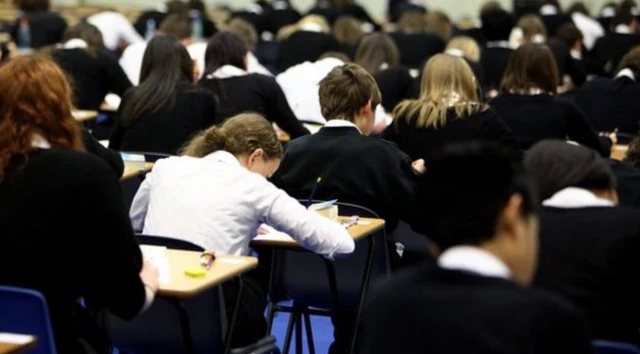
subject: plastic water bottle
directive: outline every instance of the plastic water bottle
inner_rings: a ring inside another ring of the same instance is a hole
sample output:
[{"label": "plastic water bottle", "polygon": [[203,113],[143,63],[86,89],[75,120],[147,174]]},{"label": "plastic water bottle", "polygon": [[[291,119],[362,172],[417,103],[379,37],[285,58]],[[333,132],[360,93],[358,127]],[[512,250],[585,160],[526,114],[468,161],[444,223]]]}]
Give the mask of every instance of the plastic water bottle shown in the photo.
[{"label": "plastic water bottle", "polygon": [[156,21],[153,19],[148,19],[146,22],[146,26],[145,39],[147,42],[151,40],[155,36],[156,30]]},{"label": "plastic water bottle", "polygon": [[193,11],[191,12],[192,24],[192,36],[196,41],[199,40],[203,39],[203,27],[202,14],[199,14],[201,13],[197,11]]},{"label": "plastic water bottle", "polygon": [[31,42],[31,34],[30,29],[29,22],[26,18],[22,18],[19,23],[19,28],[17,32],[17,44],[18,48],[23,49],[29,49],[32,47]]}]

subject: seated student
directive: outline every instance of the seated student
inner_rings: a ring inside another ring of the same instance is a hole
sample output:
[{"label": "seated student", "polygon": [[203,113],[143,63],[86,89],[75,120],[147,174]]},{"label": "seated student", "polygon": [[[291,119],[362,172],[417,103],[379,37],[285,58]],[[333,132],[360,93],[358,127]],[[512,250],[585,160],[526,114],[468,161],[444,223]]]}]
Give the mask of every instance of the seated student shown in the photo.
[{"label": "seated student", "polygon": [[600,77],[589,82],[580,89],[575,97],[575,102],[585,113],[591,124],[600,131],[612,132],[617,130],[622,133],[636,135],[638,131],[640,119],[638,115],[640,108],[640,85],[637,81],[640,77],[640,46],[630,51],[621,62],[616,77],[612,79]]},{"label": "seated student", "polygon": [[[586,75],[602,75],[606,73],[601,68],[594,64],[589,56],[584,43],[584,36],[578,27],[572,23],[568,23],[559,28],[556,39],[565,44],[570,50],[570,55],[574,66],[583,73],[583,74],[586,79]],[[575,95],[575,90],[581,87],[585,83],[576,83],[571,80],[567,80],[566,76],[563,81],[563,86],[561,90],[565,92],[565,96],[568,91],[571,95]]]},{"label": "seated student", "polygon": [[375,33],[365,37],[360,44],[356,53],[355,62],[366,70],[374,77],[382,95],[382,105],[386,112],[391,112],[402,100],[413,98],[417,96],[417,84],[407,68],[399,65],[399,54],[397,46],[387,34],[383,33]]},{"label": "seated student", "polygon": [[272,9],[265,14],[264,23],[265,21],[265,31],[272,33],[278,33],[281,28],[295,23],[301,19],[301,14],[291,5],[289,0],[274,0],[271,4]]},{"label": "seated student", "polygon": [[159,5],[157,9],[142,12],[135,22],[134,27],[140,36],[144,37],[146,39],[150,39],[155,33],[159,26],[169,15],[176,14],[180,14],[185,15],[188,11],[188,6],[182,0],[170,0],[165,3]]},{"label": "seated student", "polygon": [[463,58],[471,68],[476,79],[476,83],[481,93],[485,85],[484,74],[480,63],[481,53],[479,45],[473,38],[466,36],[456,36],[449,41],[445,49],[445,54],[456,56]]},{"label": "seated student", "polygon": [[329,0],[331,7],[337,11],[338,17],[343,16],[350,16],[354,17],[363,23],[371,29],[376,31],[381,29],[380,25],[372,18],[365,8],[358,4],[357,4],[355,0]]},{"label": "seated student", "polygon": [[540,16],[545,26],[550,37],[556,37],[559,29],[564,25],[568,23],[571,24],[573,19],[568,14],[563,12],[560,4],[558,0],[541,0],[542,5],[539,11]]},{"label": "seated student", "polygon": [[529,43],[521,46],[512,54],[502,83],[501,94],[489,102],[511,129],[523,149],[527,149],[537,142],[546,139],[563,139],[568,138],[597,151],[604,156],[609,156],[611,143],[604,146],[582,112],[573,102],[556,96],[558,81],[557,67],[550,49],[546,45]]},{"label": "seated student", "polygon": [[340,44],[342,48],[341,52],[347,55],[352,60],[354,60],[360,43],[365,36],[366,32],[362,29],[363,25],[359,20],[351,16],[342,16],[336,20],[332,27],[332,34]]},{"label": "seated student", "polygon": [[520,164],[514,162],[510,151],[483,142],[448,145],[439,157],[429,162],[427,175],[417,194],[418,205],[416,211],[423,221],[413,225],[438,241],[443,251],[436,264],[430,263],[400,274],[370,294],[359,325],[359,353],[375,354],[398,353],[429,353],[438,354],[461,353],[491,354],[502,353],[537,353],[542,354],[593,353],[584,321],[570,303],[551,294],[528,288],[536,270],[538,234],[537,202]]},{"label": "seated student", "polygon": [[525,156],[525,165],[541,195],[544,205],[541,220],[539,268],[534,281],[535,286],[564,296],[585,313],[593,338],[639,344],[640,306],[637,300],[640,295],[640,289],[633,280],[640,261],[637,252],[640,248],[640,221],[638,209],[618,207],[618,196],[615,190],[615,179],[606,161],[591,150],[561,141],[544,141],[534,146]]},{"label": "seated student", "polygon": [[[256,52],[259,39],[258,33],[250,22],[239,18],[234,18],[227,25],[226,30],[235,34],[246,44],[248,50],[247,55],[247,71],[250,73],[255,73],[272,76],[274,75],[266,68],[262,65],[254,53]],[[204,55],[205,57],[207,43],[198,43],[189,47],[194,47],[199,44],[204,46],[204,50],[202,52],[202,61],[204,64]],[[203,74],[205,70],[203,66],[202,70]]]},{"label": "seated student", "polygon": [[513,50],[508,41],[512,30],[514,26],[514,19],[508,12],[500,8],[489,8],[481,13],[482,31],[487,41],[486,46],[483,50],[481,56],[481,64],[485,79],[485,91],[489,97],[493,97],[498,93],[509,58]]},{"label": "seated student", "polygon": [[325,19],[329,25],[333,26],[337,20],[340,16],[340,12],[336,9],[332,7],[332,3],[331,0],[317,0],[312,8],[308,11],[307,15],[316,15],[321,17]]},{"label": "seated student", "polygon": [[425,159],[428,166],[430,160],[448,143],[481,139],[498,142],[512,148],[515,152],[519,151],[518,145],[509,129],[494,110],[479,102],[475,81],[472,71],[462,58],[444,54],[438,54],[429,60],[425,68],[422,81],[421,94],[418,99],[403,101],[394,111],[394,121],[383,133],[382,137],[395,143],[413,159]]},{"label": "seated student", "polygon": [[116,150],[176,154],[179,148],[196,133],[216,123],[217,104],[215,94],[194,85],[196,75],[195,66],[183,45],[175,38],[168,36],[158,36],[151,41],[145,50],[141,74],[141,84],[128,91],[123,98],[119,109],[118,118],[114,126],[109,147]]},{"label": "seated student", "polygon": [[247,47],[238,36],[230,32],[220,32],[213,36],[208,45],[206,55],[206,68],[202,79],[199,83],[199,87],[206,89],[216,94],[219,101],[217,117],[219,121],[244,112],[255,112],[261,114],[269,121],[276,124],[294,139],[310,133],[298,120],[291,110],[284,94],[273,77],[259,74],[251,74],[247,72]]},{"label": "seated student", "polygon": [[295,24],[283,27],[278,34],[277,39],[280,43],[278,57],[278,69],[281,73],[292,66],[308,61],[312,62],[316,60],[323,54],[327,52],[340,51],[342,48],[339,42],[331,35],[329,25],[324,18],[316,15],[307,15]]},{"label": "seated student", "polygon": [[58,43],[62,38],[67,27],[67,23],[61,16],[54,12],[50,11],[50,0],[15,0],[14,3],[20,11],[21,14],[12,27],[11,34],[13,40],[19,47],[32,48],[36,49]]},{"label": "seated student", "polygon": [[132,86],[126,75],[113,57],[106,52],[100,31],[94,26],[82,21],[77,25],[68,29],[65,33],[62,45],[51,53],[52,57],[68,76],[72,85],[76,108],[84,110],[98,110],[104,101],[106,94],[111,93],[121,96]]},{"label": "seated student", "polygon": [[102,11],[87,18],[87,21],[98,28],[102,34],[105,45],[108,50],[114,52],[119,52],[123,50],[129,45],[144,41],[144,39],[138,34],[133,26],[125,16],[118,12],[114,11]]},{"label": "seated student", "polygon": [[[57,353],[77,353],[94,352],[87,349],[87,335],[98,328],[80,327],[76,321],[78,311],[85,311],[76,303],[81,296],[97,310],[106,309],[125,319],[131,319],[150,305],[158,288],[158,273],[154,266],[143,260],[121,200],[118,182],[104,162],[85,152],[77,123],[71,115],[71,91],[61,70],[52,61],[37,56],[16,58],[0,68],[0,101],[4,102],[0,111],[0,238],[2,245],[0,252],[0,284],[37,290],[45,295],[51,319]],[[92,241],[87,243],[89,233]]]},{"label": "seated student", "polygon": [[199,20],[199,24],[201,33],[195,33],[193,34],[196,40],[207,39],[211,37],[218,31],[216,26],[214,22],[208,16],[206,7],[205,3],[201,0],[190,0],[187,2],[190,12],[190,16],[192,21]]},{"label": "seated student", "polygon": [[[260,116],[253,114],[243,114],[230,118],[218,127],[212,127],[199,134],[184,147],[183,156],[160,160],[142,184],[134,200],[130,214],[135,230],[142,230],[144,234],[159,235],[189,241],[206,249],[225,254],[246,255],[250,253],[249,242],[256,236],[260,225],[265,222],[290,235],[307,249],[331,258],[337,255],[350,253],[355,249],[354,241],[341,225],[308,211],[296,201],[267,181],[277,168],[282,157],[282,147],[270,123]],[[263,315],[266,304],[266,280],[258,277],[257,273],[251,272],[243,275],[245,291],[232,347],[245,347],[263,338],[266,332],[266,321]],[[229,310],[237,294],[234,286],[223,286]]]},{"label": "seated student", "polygon": [[630,51],[634,47],[640,45],[640,35],[637,34],[638,28],[638,23],[631,11],[620,8],[613,19],[609,28],[610,32],[603,37],[597,40],[592,54],[598,64],[608,72],[613,74],[618,67],[620,62],[624,55]]},{"label": "seated student", "polygon": [[453,26],[450,19],[447,14],[441,11],[429,11],[425,16],[425,29],[426,33],[434,34],[441,38],[445,43],[449,41],[452,35],[453,31]]},{"label": "seated student", "polygon": [[567,9],[567,13],[571,15],[572,22],[579,30],[583,36],[583,43],[585,48],[590,51],[592,50],[597,39],[605,35],[605,31],[602,25],[595,19],[591,17],[589,9],[585,4],[586,3],[579,1],[581,2],[576,2]]},{"label": "seated student", "polygon": [[389,34],[396,44],[400,54],[400,64],[410,68],[417,69],[421,68],[424,62],[431,58],[434,55],[443,51],[445,47],[446,43],[443,39],[436,34],[432,33],[426,33],[426,27],[425,16],[423,12],[419,11],[408,10],[401,15],[399,23],[399,31],[395,32]]},{"label": "seated student", "polygon": [[640,138],[637,137],[629,144],[628,149],[622,162],[610,158],[608,162],[617,180],[617,190],[621,206],[627,206],[636,208],[640,207]]}]

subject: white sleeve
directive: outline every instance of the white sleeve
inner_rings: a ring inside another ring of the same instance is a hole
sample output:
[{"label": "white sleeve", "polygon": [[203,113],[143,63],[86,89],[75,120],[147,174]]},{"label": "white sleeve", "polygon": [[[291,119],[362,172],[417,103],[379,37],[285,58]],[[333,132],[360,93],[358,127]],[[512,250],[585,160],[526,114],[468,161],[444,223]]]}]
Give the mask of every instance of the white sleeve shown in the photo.
[{"label": "white sleeve", "polygon": [[355,248],[353,239],[343,225],[325,218],[304,208],[298,201],[290,197],[286,193],[267,182],[261,193],[260,199],[257,204],[261,210],[265,222],[280,231],[284,232],[289,235],[305,248],[316,253],[324,255],[329,258],[334,258],[335,255],[352,253]]},{"label": "white sleeve", "polygon": [[123,40],[129,44],[133,44],[144,41],[144,40],[137,32],[133,26],[129,21],[124,15],[118,14],[120,18],[121,25],[120,29],[120,33],[121,37],[119,39]]},{"label": "white sleeve", "polygon": [[133,230],[136,232],[143,232],[145,219],[147,212],[149,199],[151,188],[152,178],[153,172],[150,172],[140,186],[136,194],[132,203],[129,215],[132,223]]},{"label": "white sleeve", "polygon": [[125,49],[119,61],[121,67],[129,79],[131,83],[135,86],[139,85],[139,80],[142,62],[141,58],[137,58],[137,46],[133,45],[135,46],[130,46]]}]

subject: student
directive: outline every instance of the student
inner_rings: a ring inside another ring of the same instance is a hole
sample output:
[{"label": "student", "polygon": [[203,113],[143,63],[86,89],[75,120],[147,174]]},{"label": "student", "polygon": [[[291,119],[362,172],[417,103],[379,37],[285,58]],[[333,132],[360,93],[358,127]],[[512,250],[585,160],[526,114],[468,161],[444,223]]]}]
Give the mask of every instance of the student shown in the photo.
[{"label": "student", "polygon": [[365,8],[358,4],[357,4],[355,0],[329,0],[330,6],[337,11],[338,15],[338,19],[341,16],[350,16],[354,17],[363,23],[371,29],[377,31],[381,29],[380,25],[372,18]]},{"label": "student", "polygon": [[126,17],[120,13],[115,11],[102,11],[87,18],[87,21],[91,24],[95,26],[101,31],[106,48],[110,51],[115,53],[123,50],[129,45],[145,41],[135,30],[135,29]]},{"label": "student", "polygon": [[536,201],[520,165],[512,160],[511,152],[485,142],[448,145],[439,157],[428,163],[428,172],[417,193],[418,205],[416,211],[423,221],[413,225],[438,241],[443,251],[435,264],[429,263],[396,276],[370,294],[359,325],[359,353],[430,353],[437,354],[460,353],[492,354],[499,353],[537,353],[542,354],[593,353],[585,322],[573,307],[563,299],[547,293],[528,288],[535,273],[537,259],[538,221]]},{"label": "student", "polygon": [[[250,73],[254,73],[273,76],[271,72],[261,64],[259,60],[254,53],[256,52],[259,40],[259,37],[257,32],[251,23],[239,18],[235,18],[228,23],[226,30],[235,34],[244,42],[247,48],[247,71]],[[204,58],[206,51],[207,43],[198,43],[189,47],[195,47],[196,45],[200,45],[204,46],[204,50],[202,50],[202,60],[204,64]],[[202,72],[206,69],[203,67]]]},{"label": "student", "polygon": [[500,118],[498,114],[487,106],[479,102],[474,76],[470,68],[462,58],[444,54],[438,54],[428,61],[424,71],[420,97],[414,100],[407,100],[398,105],[393,113],[394,121],[383,133],[382,137],[395,143],[413,159],[423,159],[428,163],[448,143],[482,139],[501,143],[518,152],[519,148],[510,130]]},{"label": "student", "polygon": [[[85,152],[77,123],[71,115],[71,91],[61,70],[51,61],[38,56],[17,58],[0,67],[0,101],[4,102],[0,111],[0,210],[1,235],[0,265],[4,271],[0,273],[0,284],[37,290],[45,295],[52,324],[57,353],[88,353],[87,346],[93,346],[85,335],[96,328],[79,327],[73,314],[84,310],[76,303],[81,296],[97,310],[106,309],[125,319],[131,319],[150,305],[158,288],[158,273],[154,266],[143,260],[121,200],[119,186],[108,166],[99,159]],[[88,231],[91,236],[91,244],[87,243]]]},{"label": "student", "polygon": [[584,85],[578,92],[575,98],[575,102],[585,113],[591,124],[600,131],[611,132],[617,130],[622,133],[635,136],[640,126],[640,118],[637,114],[640,110],[640,84],[636,80],[640,79],[640,46],[630,51],[622,60],[615,78],[611,79],[602,77],[597,78]]},{"label": "student", "polygon": [[168,36],[157,36],[149,43],[144,55],[141,74],[141,84],[127,92],[123,98],[118,112],[119,117],[114,126],[109,147],[116,150],[176,154],[179,148],[196,133],[216,123],[217,104],[215,95],[194,85],[196,75],[195,66],[184,46],[175,38]]},{"label": "student", "polygon": [[325,19],[317,15],[307,15],[295,24],[283,27],[278,34],[277,39],[280,43],[278,55],[278,69],[281,73],[292,66],[308,61],[314,62],[323,54],[327,52],[337,51],[341,51],[342,48],[340,44],[331,34],[329,25]]},{"label": "student", "polygon": [[351,61],[355,59],[356,52],[361,41],[365,35],[365,31],[362,30],[363,25],[359,20],[351,16],[340,16],[333,25],[332,30],[333,35],[342,47],[341,51],[347,55]]},{"label": "student", "polygon": [[509,43],[509,37],[514,25],[514,20],[511,14],[500,8],[489,8],[481,13],[482,31],[487,41],[486,46],[483,50],[481,56],[481,63],[486,85],[485,90],[490,98],[497,95],[510,56],[513,51]]},{"label": "student", "polygon": [[[291,236],[305,248],[330,258],[353,252],[355,246],[352,238],[341,225],[308,211],[294,199],[267,181],[277,168],[282,157],[282,146],[269,122],[256,114],[242,114],[229,119],[219,127],[211,127],[193,138],[184,148],[183,156],[160,160],[144,181],[134,200],[130,214],[135,230],[142,230],[144,234],[159,235],[188,241],[207,249],[223,254],[250,255],[249,243],[257,234],[259,226],[263,223],[267,223]],[[243,300],[235,334],[232,340],[232,347],[245,347],[263,338],[266,332],[266,321],[263,315],[266,304],[265,280],[257,278],[257,273],[251,272],[243,275],[244,285]],[[235,286],[223,286],[227,306],[230,310],[236,296]]]},{"label": "student", "polygon": [[209,90],[217,95],[219,102],[217,118],[221,121],[244,112],[255,112],[263,115],[269,121],[276,124],[294,139],[303,135],[309,134],[308,130],[301,124],[291,110],[284,94],[274,78],[259,74],[251,74],[247,72],[247,48],[240,38],[230,32],[218,32],[209,42],[206,54],[206,67],[203,79],[199,82],[199,87]]},{"label": "student", "polygon": [[451,21],[447,15],[443,12],[439,11],[430,11],[425,16],[425,29],[426,33],[434,34],[441,38],[446,44],[452,36],[453,28]]},{"label": "student", "polygon": [[206,7],[205,3],[201,0],[190,0],[187,2],[190,12],[190,16],[192,20],[193,26],[201,26],[200,31],[202,33],[193,33],[197,40],[208,39],[214,35],[218,31],[216,26],[214,22],[208,16]]},{"label": "student", "polygon": [[407,68],[399,65],[399,52],[397,47],[393,41],[387,34],[381,33],[375,33],[365,37],[360,44],[356,53],[355,62],[369,72],[375,79],[382,95],[382,105],[387,112],[391,112],[401,101],[415,97],[417,94],[417,90],[415,81]]},{"label": "student", "polygon": [[12,29],[11,35],[13,40],[19,48],[30,48],[37,49],[60,42],[67,27],[66,21],[56,13],[50,10],[50,0],[18,0],[14,1],[21,13],[20,17],[16,21]]},{"label": "student", "polygon": [[62,45],[51,53],[52,57],[69,77],[72,84],[76,108],[84,110],[98,110],[109,92],[121,96],[132,86],[126,75],[115,59],[106,52],[100,31],[94,26],[86,22],[82,22],[77,25],[68,29],[65,33]]},{"label": "student", "polygon": [[266,13],[264,20],[265,24],[265,31],[272,33],[278,33],[281,28],[295,23],[301,19],[301,14],[291,5],[289,0],[276,0],[271,3],[272,10]]},{"label": "student", "polygon": [[564,25],[573,23],[571,16],[570,16],[562,11],[562,8],[558,0],[542,0],[542,5],[540,8],[539,12],[541,19],[544,23],[550,37],[556,37],[559,29]]},{"label": "student", "polygon": [[134,27],[140,36],[141,36],[148,40],[153,36],[160,25],[169,15],[176,14],[185,15],[188,11],[188,6],[182,0],[170,0],[163,4],[159,5],[156,10],[150,10],[142,12],[134,24]]},{"label": "student", "polygon": [[586,49],[591,51],[593,48],[597,39],[605,35],[605,31],[601,24],[595,19],[591,17],[589,10],[583,2],[575,2],[567,11],[571,16],[571,18],[573,23],[579,30],[583,36],[583,42]]},{"label": "student", "polygon": [[501,94],[489,102],[492,108],[496,110],[511,129],[523,149],[527,149],[537,142],[546,139],[563,139],[568,138],[595,150],[604,156],[609,156],[611,144],[608,140],[608,146],[604,146],[580,109],[570,101],[556,96],[558,81],[557,67],[552,53],[546,45],[529,43],[521,46],[512,54],[502,83]]},{"label": "student", "polygon": [[637,329],[640,324],[640,306],[637,301],[640,289],[632,280],[640,264],[637,252],[640,247],[640,222],[639,213],[636,209],[617,206],[618,196],[615,190],[615,179],[606,161],[591,150],[561,141],[544,141],[534,146],[525,156],[525,165],[541,195],[544,205],[541,220],[539,268],[534,281],[534,286],[560,294],[570,300],[585,313],[593,338],[639,344],[640,338]]},{"label": "student", "polygon": [[461,57],[465,60],[472,70],[476,79],[476,84],[481,91],[486,86],[484,78],[484,74],[480,63],[481,53],[479,45],[473,38],[466,36],[456,36],[449,41],[445,49],[445,54]]},{"label": "student", "polygon": [[420,11],[407,10],[403,13],[399,21],[400,30],[389,34],[398,47],[400,54],[400,63],[405,66],[414,69],[420,69],[425,62],[434,55],[443,51],[445,47],[446,43],[442,38],[435,34],[426,32],[425,14]]},{"label": "student", "polygon": [[592,54],[599,65],[604,68],[607,72],[612,73],[615,71],[624,55],[630,51],[634,47],[640,45],[640,36],[637,32],[638,28],[638,24],[636,19],[633,15],[630,10],[626,11],[621,8],[616,14],[611,23],[610,33],[599,39],[596,43]]}]

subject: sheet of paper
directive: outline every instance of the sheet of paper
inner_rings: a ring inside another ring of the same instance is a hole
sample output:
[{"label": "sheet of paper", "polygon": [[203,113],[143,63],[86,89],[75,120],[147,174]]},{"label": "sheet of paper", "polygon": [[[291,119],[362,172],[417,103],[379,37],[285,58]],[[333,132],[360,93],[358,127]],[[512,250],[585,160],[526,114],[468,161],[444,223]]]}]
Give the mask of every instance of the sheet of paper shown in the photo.
[{"label": "sheet of paper", "polygon": [[29,343],[32,339],[32,336],[19,334],[5,333],[0,333],[0,342],[6,343],[19,344],[25,344]]},{"label": "sheet of paper", "polygon": [[268,232],[263,235],[258,235],[253,239],[259,241],[261,240],[264,241],[293,241],[293,238],[286,234],[287,233],[280,232],[269,226],[265,224],[263,224],[259,227]]},{"label": "sheet of paper", "polygon": [[144,258],[148,260],[158,268],[159,274],[159,280],[160,284],[166,284],[170,282],[170,265],[166,256],[166,252],[167,248],[165,247],[145,245],[141,245],[140,248],[143,254]]}]

